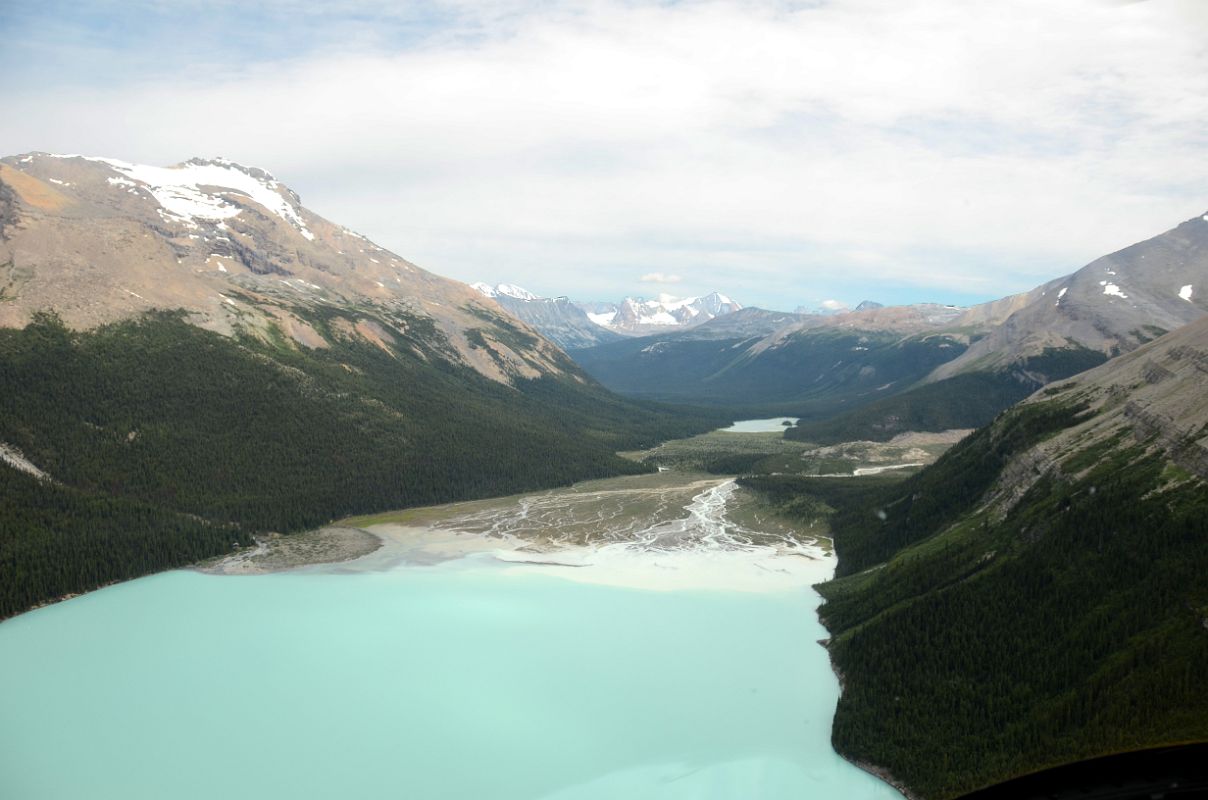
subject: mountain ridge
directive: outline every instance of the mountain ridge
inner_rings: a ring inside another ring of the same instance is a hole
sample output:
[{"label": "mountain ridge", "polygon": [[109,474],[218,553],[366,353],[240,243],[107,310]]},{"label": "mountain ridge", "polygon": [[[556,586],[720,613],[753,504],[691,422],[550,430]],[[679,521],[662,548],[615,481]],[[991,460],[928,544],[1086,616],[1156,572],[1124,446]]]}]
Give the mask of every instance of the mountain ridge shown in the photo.
[{"label": "mountain ridge", "polygon": [[999,300],[984,309],[971,310],[957,320],[957,325],[1001,321],[963,356],[936,369],[931,379],[938,380],[969,370],[1003,367],[1049,348],[1082,347],[1113,355],[1129,351],[1208,313],[1203,294],[1195,295],[1195,286],[1208,287],[1208,213],[1185,221],[1171,229],[1097,259],[1070,274],[1047,282],[1029,291]]},{"label": "mountain ridge", "polygon": [[[440,342],[437,355],[466,365],[503,384],[547,374],[575,375],[577,371],[562,353],[536,336],[524,353],[507,344],[514,331],[534,336],[494,303],[463,284],[433,274],[302,207],[297,195],[266,171],[222,159],[192,159],[172,167],[154,167],[98,157],[28,154],[0,160],[0,326],[22,326],[39,309],[54,308],[70,326],[87,329],[156,308],[185,308],[195,325],[227,335],[244,333],[266,339],[279,333],[303,346],[323,348],[332,344],[293,309],[298,308],[342,308],[349,311],[345,335],[389,348],[389,338],[413,325],[430,326]],[[381,312],[388,322],[359,325],[355,310],[359,306]]]},{"label": "mountain ridge", "polygon": [[[641,297],[625,297],[620,303],[571,301],[565,296],[546,298],[514,284],[501,283],[494,286],[480,281],[470,285],[483,296],[500,301],[514,316],[538,327],[545,325],[558,336],[590,343],[601,340],[594,332],[583,328],[583,321],[614,334],[637,336],[656,331],[691,328],[744,308],[725,295],[715,291],[696,297],[679,298],[665,293],[652,300]],[[577,310],[568,309],[558,313],[556,321],[540,309],[552,302],[567,304]],[[573,332],[559,332],[563,327],[574,328]],[[587,346],[583,344],[571,344],[572,348]],[[603,337],[603,341],[615,340],[615,337]]]}]

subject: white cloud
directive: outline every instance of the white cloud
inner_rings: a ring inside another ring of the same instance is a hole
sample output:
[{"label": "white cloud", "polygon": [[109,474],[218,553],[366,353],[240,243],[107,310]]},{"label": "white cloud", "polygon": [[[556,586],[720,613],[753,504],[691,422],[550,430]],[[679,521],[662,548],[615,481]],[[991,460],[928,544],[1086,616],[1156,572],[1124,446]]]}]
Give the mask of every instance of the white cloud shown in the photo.
[{"label": "white cloud", "polygon": [[653,272],[642,275],[638,280],[645,283],[668,284],[673,284],[681,282],[682,278],[678,275],[672,274],[667,274],[659,272]]},{"label": "white cloud", "polygon": [[1168,0],[1122,5],[1094,0],[936,3],[932,0],[838,0],[807,5],[737,2],[661,5],[600,1],[585,11],[500,3],[476,18],[473,4],[453,4],[468,36],[454,29],[402,50],[324,51],[291,61],[226,68],[203,82],[153,76],[113,88],[45,93],[29,82],[10,81],[1,143],[5,152],[38,149],[83,152],[162,164],[213,153],[264,165],[296,189],[312,208],[435,270],[458,277],[514,281],[552,293],[619,295],[638,263],[766,305],[791,294],[871,295],[895,286],[938,297],[959,293],[993,296],[1026,288],[1208,209],[1208,30],[1201,4]]},{"label": "white cloud", "polygon": [[820,307],[825,310],[836,311],[846,309],[847,305],[840,301],[833,299],[822,300]]}]

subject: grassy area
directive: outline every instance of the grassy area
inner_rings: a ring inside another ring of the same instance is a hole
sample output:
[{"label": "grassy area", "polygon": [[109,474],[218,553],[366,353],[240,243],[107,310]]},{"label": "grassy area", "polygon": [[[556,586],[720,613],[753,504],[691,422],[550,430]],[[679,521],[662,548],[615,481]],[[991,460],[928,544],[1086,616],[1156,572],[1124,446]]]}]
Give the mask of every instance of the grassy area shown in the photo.
[{"label": "grassy area", "polygon": [[753,464],[762,459],[778,456],[791,459],[799,456],[811,447],[807,443],[786,441],[781,432],[751,433],[737,433],[721,431],[713,431],[688,438],[670,441],[646,450],[622,452],[621,456],[638,462],[680,471],[727,472],[716,468],[726,462],[732,462],[740,458],[749,458]]},{"label": "grassy area", "polygon": [[784,509],[774,504],[762,493],[744,487],[735,495],[727,509],[729,519],[747,529],[765,532],[771,540],[790,538],[801,540],[811,538],[828,554],[833,551],[833,543],[830,537],[829,515],[823,514],[808,516],[796,516],[786,513]]},{"label": "grassy area", "polygon": [[680,471],[699,471],[714,474],[757,475],[802,475],[807,476],[852,475],[856,470],[902,464],[930,464],[951,447],[959,435],[910,435],[885,443],[862,441],[844,443],[822,447],[806,442],[787,440],[780,432],[758,433],[713,432],[671,441],[650,449],[620,453],[623,457],[645,464]]}]

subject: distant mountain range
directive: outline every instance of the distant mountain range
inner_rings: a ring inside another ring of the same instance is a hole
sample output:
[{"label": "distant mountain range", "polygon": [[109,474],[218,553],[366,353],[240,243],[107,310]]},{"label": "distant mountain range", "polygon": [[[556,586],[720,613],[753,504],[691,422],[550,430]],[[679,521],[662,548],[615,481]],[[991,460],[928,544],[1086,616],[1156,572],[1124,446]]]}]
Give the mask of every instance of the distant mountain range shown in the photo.
[{"label": "distant mountain range", "polygon": [[580,304],[571,301],[566,297],[544,298],[512,284],[500,284],[494,287],[481,283],[473,283],[472,287],[485,297],[491,298],[510,315],[537,330],[547,338],[567,350],[588,347],[624,338],[623,334],[593,322]]},{"label": "distant mountain range", "polygon": [[632,396],[669,401],[702,403],[804,417],[804,423],[788,435],[818,441],[838,441],[854,432],[887,438],[906,430],[978,426],[1045,383],[1079,372],[1205,315],[1208,304],[1196,288],[1208,285],[1208,219],[1198,216],[1161,235],[1098,260],[1072,274],[1022,294],[968,308],[934,304],[886,306],[867,301],[854,310],[826,309],[827,313],[789,314],[748,309],[694,327],[570,350],[573,357],[606,386]]},{"label": "distant mountain range", "polygon": [[816,307],[798,306],[794,312],[801,315],[810,315],[827,316],[855,311],[864,311],[882,308],[883,304],[869,300],[862,301],[853,309],[838,301],[828,300]]},{"label": "distant mountain range", "polygon": [[515,285],[503,283],[495,286],[480,282],[470,285],[484,296],[495,300],[512,315],[532,326],[556,343],[570,350],[616,340],[622,336],[635,336],[654,331],[679,330],[687,329],[741,309],[741,305],[722,294],[715,292],[699,297],[678,298],[664,294],[653,300],[626,297],[620,303],[600,302],[574,302],[565,297],[545,298]]},{"label": "distant mountain range", "polygon": [[699,297],[677,298],[667,294],[660,294],[656,299],[626,298],[617,305],[597,306],[591,315],[592,321],[610,328],[631,333],[643,333],[653,329],[684,328],[694,327],[713,319],[739,310],[743,307],[718,291]]}]

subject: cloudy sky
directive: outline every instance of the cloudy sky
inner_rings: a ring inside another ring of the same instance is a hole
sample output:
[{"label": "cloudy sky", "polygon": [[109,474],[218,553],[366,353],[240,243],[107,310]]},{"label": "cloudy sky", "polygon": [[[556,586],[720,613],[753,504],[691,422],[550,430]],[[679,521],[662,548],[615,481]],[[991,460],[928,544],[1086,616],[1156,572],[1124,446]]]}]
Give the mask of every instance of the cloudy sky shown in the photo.
[{"label": "cloudy sky", "polygon": [[428,268],[459,279],[514,282],[542,294],[590,299],[720,290],[747,304],[784,309],[836,300],[976,302],[1027,288],[1208,210],[1208,3],[1197,0],[817,0],[813,2],[471,2],[140,0],[0,0],[4,94],[0,154],[41,151],[102,155],[156,165],[216,154],[266,168],[299,192],[307,206]]}]

